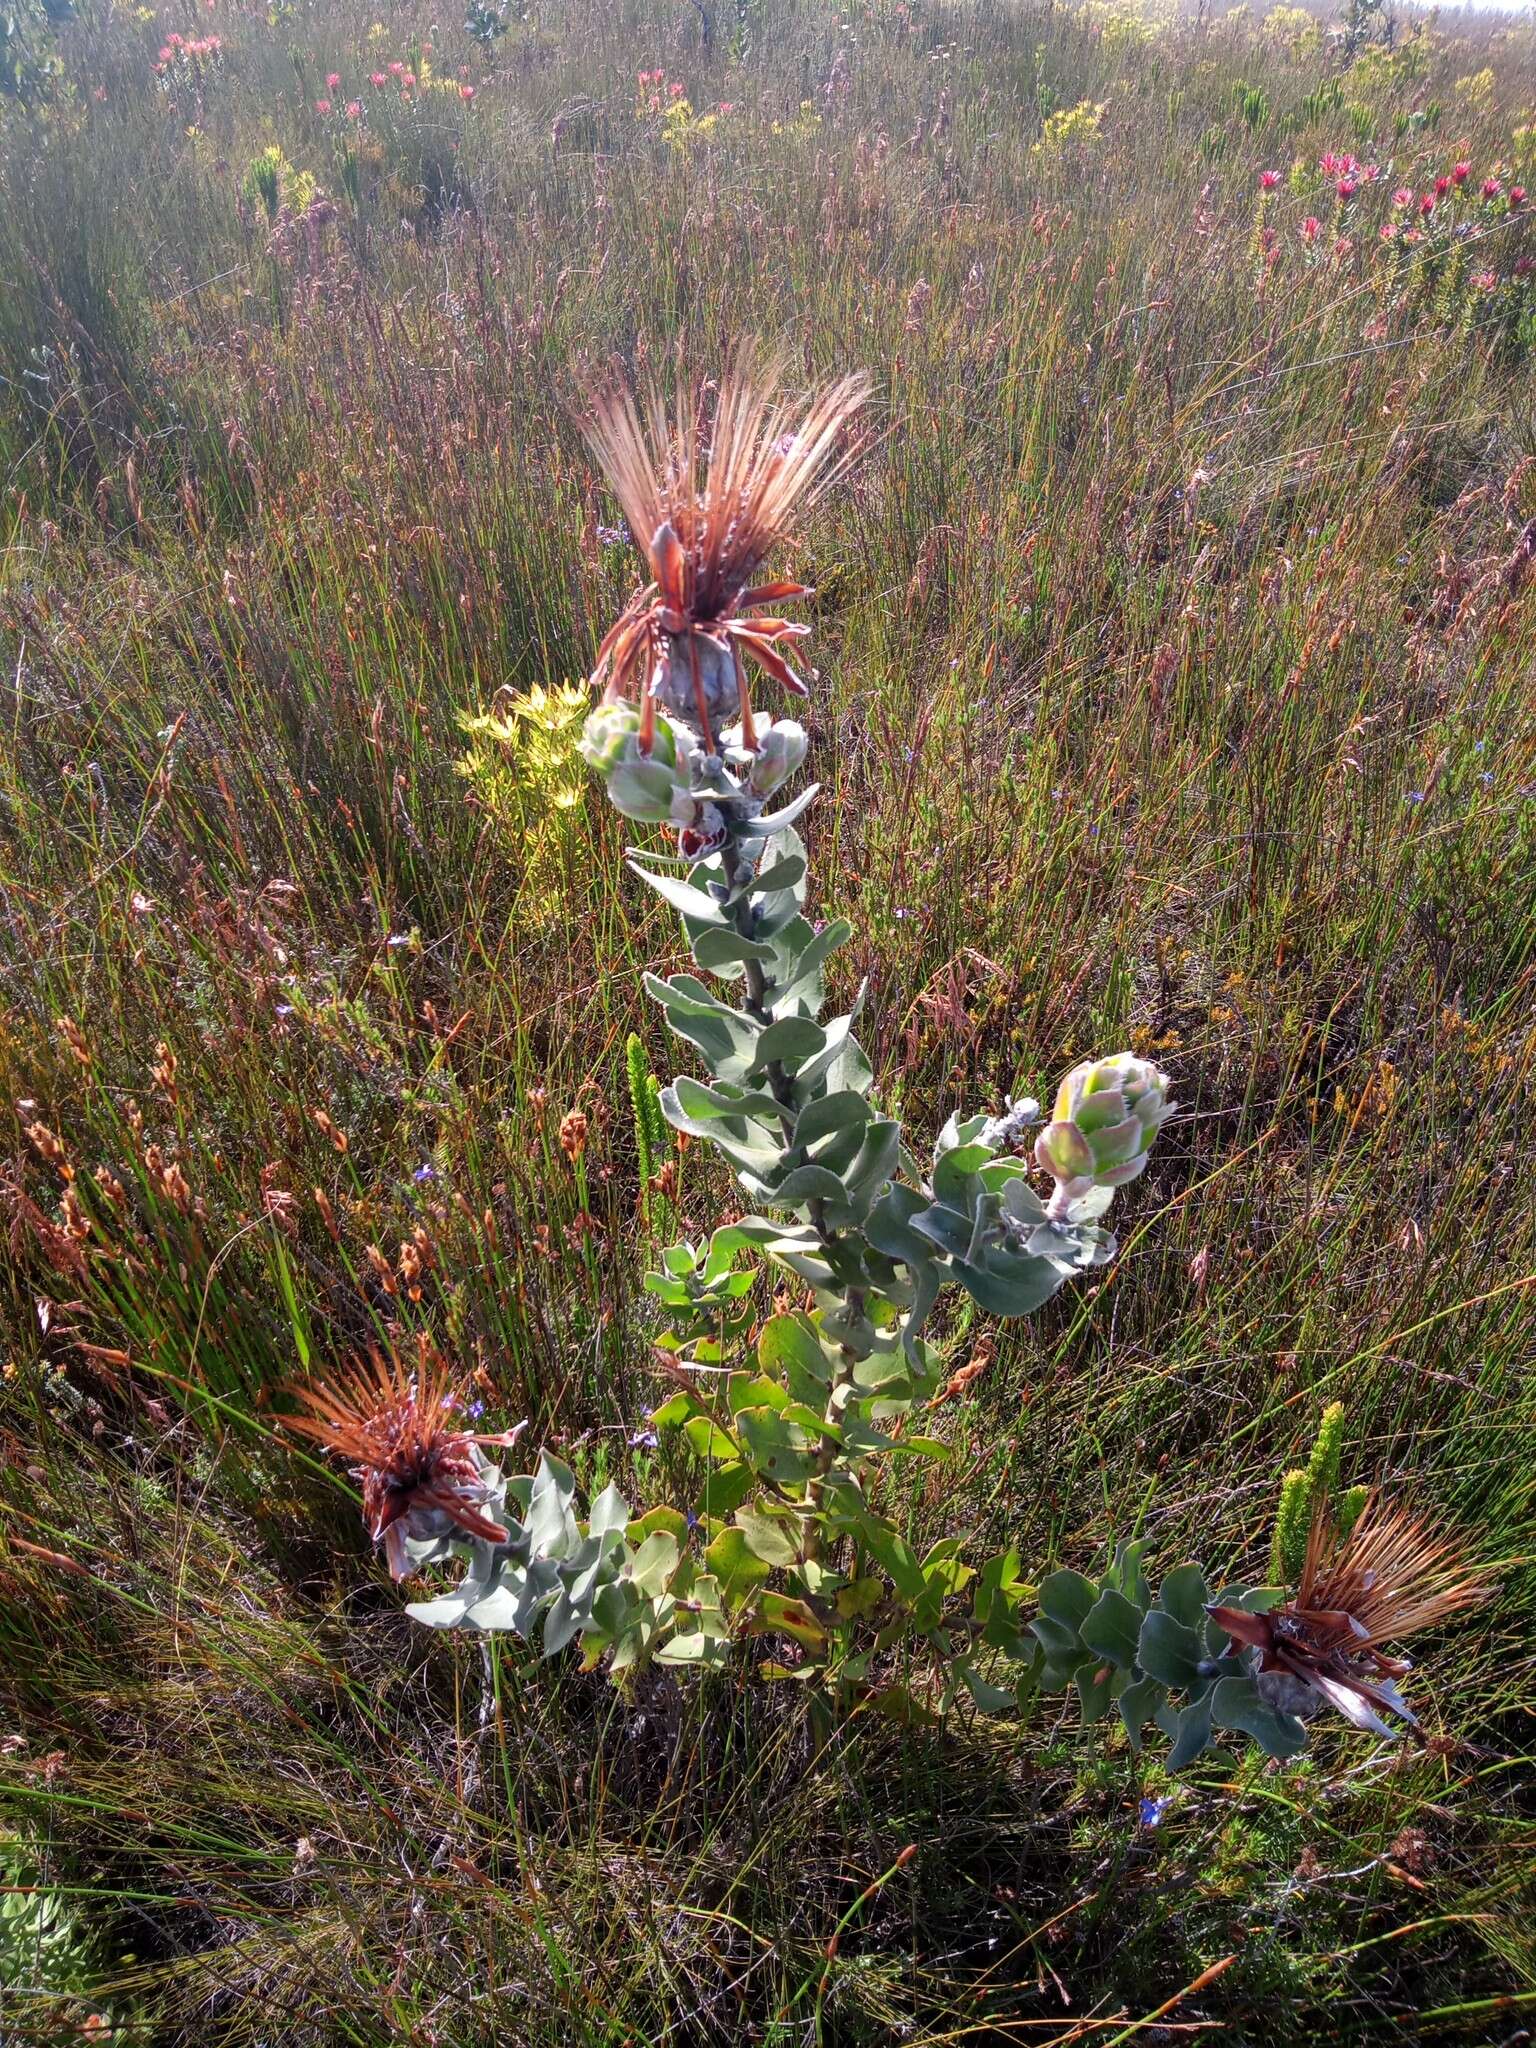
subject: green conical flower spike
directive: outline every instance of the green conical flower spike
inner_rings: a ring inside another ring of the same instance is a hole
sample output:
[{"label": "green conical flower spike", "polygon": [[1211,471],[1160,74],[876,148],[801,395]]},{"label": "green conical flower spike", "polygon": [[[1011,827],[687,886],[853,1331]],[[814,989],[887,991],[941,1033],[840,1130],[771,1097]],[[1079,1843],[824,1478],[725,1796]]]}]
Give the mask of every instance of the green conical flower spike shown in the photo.
[{"label": "green conical flower spike", "polygon": [[601,706],[588,717],[578,744],[580,753],[604,779],[610,799],[621,813],[633,819],[686,825],[692,821],[696,806],[690,794],[691,772],[688,761],[694,741],[686,731],[661,714],[656,717],[649,753],[641,751],[641,715],[633,705],[621,702]]},{"label": "green conical flower spike", "polygon": [[1269,1577],[1272,1585],[1289,1587],[1297,1582],[1303,1568],[1309,1531],[1311,1490],[1307,1472],[1299,1468],[1285,1472],[1272,1543]]},{"label": "green conical flower spike", "polygon": [[1343,1401],[1334,1401],[1325,1406],[1320,1420],[1318,1432],[1306,1469],[1310,1502],[1315,1506],[1323,1504],[1331,1505],[1340,1488],[1343,1439],[1346,1411]]},{"label": "green conical flower spike", "polygon": [[1063,1209],[1095,1187],[1116,1188],[1136,1178],[1143,1172],[1156,1132],[1177,1105],[1168,1098],[1168,1079],[1155,1065],[1125,1051],[1106,1059],[1080,1063],[1062,1081],[1055,1103],[1053,1120],[1036,1141],[1036,1162],[1058,1182],[1052,1210]]}]

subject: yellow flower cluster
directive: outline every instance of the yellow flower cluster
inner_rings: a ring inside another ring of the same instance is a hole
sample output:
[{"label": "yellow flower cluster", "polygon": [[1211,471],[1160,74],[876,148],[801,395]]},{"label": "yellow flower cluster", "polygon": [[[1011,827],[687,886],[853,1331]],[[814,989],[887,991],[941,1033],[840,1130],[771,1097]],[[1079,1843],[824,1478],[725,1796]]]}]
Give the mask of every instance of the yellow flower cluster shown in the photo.
[{"label": "yellow flower cluster", "polygon": [[1072,149],[1091,146],[1097,140],[1108,103],[1084,99],[1071,108],[1061,109],[1051,114],[1045,122],[1041,136],[1035,147],[1036,154],[1063,154]]},{"label": "yellow flower cluster", "polygon": [[514,849],[521,875],[518,914],[536,928],[547,924],[562,912],[564,870],[583,831],[577,813],[585,794],[586,778],[575,745],[591,703],[588,691],[581,685],[562,683],[549,690],[537,684],[523,694],[499,693],[495,710],[484,714],[460,713],[458,723],[472,745],[456,764],[457,772],[470,783],[475,803],[499,826]]}]

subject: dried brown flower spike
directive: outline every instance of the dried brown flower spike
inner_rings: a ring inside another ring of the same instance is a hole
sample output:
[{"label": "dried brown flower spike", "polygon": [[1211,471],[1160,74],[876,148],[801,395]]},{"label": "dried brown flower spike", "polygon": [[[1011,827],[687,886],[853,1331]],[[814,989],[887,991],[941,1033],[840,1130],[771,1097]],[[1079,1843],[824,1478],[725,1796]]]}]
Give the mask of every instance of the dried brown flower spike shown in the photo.
[{"label": "dried brown flower spike", "polygon": [[719,388],[705,453],[701,435],[702,391],[685,385],[672,417],[654,389],[641,410],[627,387],[609,386],[596,397],[583,428],[649,568],[652,580],[628,605],[601,644],[592,680],[604,684],[604,702],[639,699],[641,751],[649,754],[658,702],[696,732],[707,754],[715,752],[717,727],[739,718],[745,747],[755,746],[743,656],[796,694],[808,693],[781,649],[810,628],[762,613],[764,607],[811,594],[797,582],[754,583],[767,554],[789,531],[791,518],[842,473],[855,451],[844,442],[844,430],[866,400],[867,380],[846,376],[798,408],[778,397],[772,371],[754,376],[739,370],[726,375]]},{"label": "dried brown flower spike", "polygon": [[1394,1682],[1410,1668],[1409,1662],[1386,1655],[1382,1648],[1488,1597],[1491,1587],[1465,1570],[1459,1551],[1402,1510],[1371,1499],[1343,1542],[1324,1513],[1313,1520],[1302,1574],[1293,1599],[1262,1614],[1224,1606],[1211,1606],[1209,1614],[1235,1641],[1259,1649],[1258,1685],[1273,1706],[1304,1717],[1329,1702],[1361,1729],[1391,1735],[1378,1710],[1387,1709],[1418,1726]]},{"label": "dried brown flower spike", "polygon": [[392,1577],[398,1581],[409,1574],[405,1537],[425,1540],[449,1533],[450,1528],[492,1543],[506,1542],[509,1532],[481,1511],[492,1490],[486,1473],[495,1473],[478,1451],[481,1444],[506,1444],[516,1433],[477,1435],[454,1426],[455,1401],[442,1358],[422,1338],[414,1365],[408,1370],[395,1355],[374,1350],[345,1369],[331,1383],[290,1389],[307,1413],[283,1418],[285,1427],[319,1441],[329,1451],[353,1461],[353,1474],[362,1484],[364,1522],[374,1542],[382,1541]]}]

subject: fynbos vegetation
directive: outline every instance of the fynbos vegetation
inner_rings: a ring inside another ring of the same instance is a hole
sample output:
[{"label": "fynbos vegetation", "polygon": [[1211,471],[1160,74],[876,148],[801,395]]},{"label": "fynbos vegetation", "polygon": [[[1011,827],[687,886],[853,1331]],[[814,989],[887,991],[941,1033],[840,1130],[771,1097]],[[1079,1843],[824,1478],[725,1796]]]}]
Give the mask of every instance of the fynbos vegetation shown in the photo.
[{"label": "fynbos vegetation", "polygon": [[0,1030],[0,2040],[44,2044],[876,2044],[1515,2039],[1536,1994],[1529,1901],[1534,1021],[1536,44],[1523,20],[951,0],[451,7],[19,0],[0,20]]}]

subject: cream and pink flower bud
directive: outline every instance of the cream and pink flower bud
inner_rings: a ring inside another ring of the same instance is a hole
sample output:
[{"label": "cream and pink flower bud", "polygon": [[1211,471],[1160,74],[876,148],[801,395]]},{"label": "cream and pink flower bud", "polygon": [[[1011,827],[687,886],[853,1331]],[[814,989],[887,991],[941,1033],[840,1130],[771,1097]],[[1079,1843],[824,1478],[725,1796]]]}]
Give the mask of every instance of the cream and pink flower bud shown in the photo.
[{"label": "cream and pink flower bud", "polygon": [[1118,1188],[1143,1172],[1157,1131],[1176,1106],[1170,1099],[1168,1077],[1150,1063],[1127,1051],[1109,1058],[1081,1063],[1066,1076],[1058,1091],[1051,1122],[1036,1141],[1036,1162],[1058,1182],[1057,1200],[1072,1201],[1096,1186]]}]

